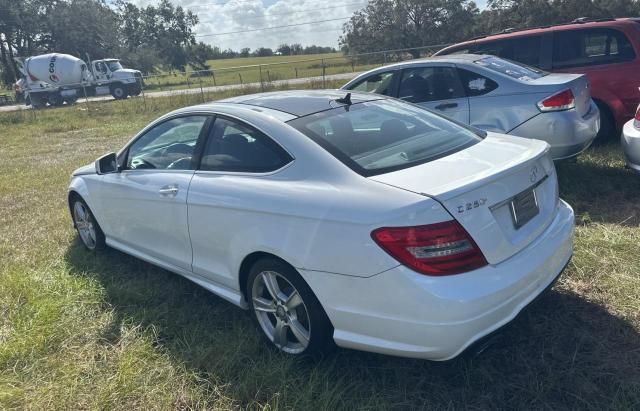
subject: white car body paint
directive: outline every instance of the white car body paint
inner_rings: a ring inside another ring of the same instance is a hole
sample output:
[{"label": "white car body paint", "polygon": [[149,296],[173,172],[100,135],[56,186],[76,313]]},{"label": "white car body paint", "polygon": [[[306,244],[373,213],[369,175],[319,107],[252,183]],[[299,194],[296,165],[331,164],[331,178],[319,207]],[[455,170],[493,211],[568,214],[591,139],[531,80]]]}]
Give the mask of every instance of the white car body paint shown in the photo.
[{"label": "white car body paint", "polygon": [[[189,113],[221,114],[244,121],[274,139],[294,160],[275,172],[257,174],[203,171],[164,171],[130,170],[98,176],[93,165],[76,170],[68,190],[77,192],[88,204],[105,233],[107,245],[186,277],[240,307],[248,307],[239,278],[242,261],[253,252],[271,253],[295,267],[316,295],[335,327],[334,340],[341,346],[396,355],[442,360],[454,357],[473,342],[509,321],[553,281],[571,258],[573,246],[573,210],[558,198],[556,173],[545,142],[488,133],[484,140],[455,154],[403,170],[366,178],[356,173],[323,148],[284,122],[295,116],[245,104],[218,103],[177,110],[151,124],[148,128],[168,118]],[[465,274],[437,277],[424,276],[400,264],[372,240],[370,232],[381,227],[415,226],[449,221],[455,218],[469,231],[490,264]],[[533,186],[540,204],[540,214],[519,230],[514,230],[504,201]],[[180,187],[176,197],[164,198],[157,191],[168,184]]]}]

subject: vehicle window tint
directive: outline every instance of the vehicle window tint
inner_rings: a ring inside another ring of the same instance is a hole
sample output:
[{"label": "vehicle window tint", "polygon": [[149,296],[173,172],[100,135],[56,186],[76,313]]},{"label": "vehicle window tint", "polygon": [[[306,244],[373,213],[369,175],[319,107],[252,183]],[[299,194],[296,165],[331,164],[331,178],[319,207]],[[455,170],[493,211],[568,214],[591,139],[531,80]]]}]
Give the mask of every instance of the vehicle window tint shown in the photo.
[{"label": "vehicle window tint", "polygon": [[207,116],[191,116],[175,118],[158,124],[138,139],[129,147],[126,168],[134,170],[141,169],[164,169],[187,170],[193,169],[192,160],[198,137],[207,119]]},{"label": "vehicle window tint", "polygon": [[496,57],[486,57],[473,62],[476,64],[483,67],[498,73],[500,73],[521,81],[529,81],[546,76],[549,73],[538,69]]},{"label": "vehicle window tint", "polygon": [[459,75],[467,96],[471,97],[484,95],[498,88],[498,84],[494,81],[484,76],[468,70],[462,69],[458,69]]},{"label": "vehicle window tint", "polygon": [[258,130],[232,119],[217,118],[208,138],[201,162],[200,169],[210,171],[251,172],[265,172],[277,170],[291,161],[291,157],[276,143]]},{"label": "vehicle window tint", "polygon": [[555,32],[554,37],[553,64],[554,68],[564,68],[612,63],[630,61],[635,58],[635,53],[631,44],[624,33],[617,30],[605,28],[599,28],[595,29],[591,29],[564,31]]},{"label": "vehicle window tint", "polygon": [[366,92],[371,92],[379,94],[387,95],[391,95],[392,91],[392,82],[395,71],[389,71],[391,72],[378,73],[368,77],[353,86],[349,88],[350,90]]},{"label": "vehicle window tint", "polygon": [[542,36],[526,36],[502,40],[486,42],[475,44],[470,52],[474,54],[488,54],[515,61],[528,65],[535,66],[539,66],[542,40]]},{"label": "vehicle window tint", "polygon": [[399,90],[399,98],[414,103],[451,99],[464,97],[465,95],[459,80],[455,69],[448,67],[422,67],[403,70]]},{"label": "vehicle window tint", "polygon": [[394,100],[380,100],[340,107],[292,120],[288,123],[313,140],[355,171],[366,176],[380,174],[410,167],[437,159],[454,153],[481,141],[482,136],[417,106]]}]

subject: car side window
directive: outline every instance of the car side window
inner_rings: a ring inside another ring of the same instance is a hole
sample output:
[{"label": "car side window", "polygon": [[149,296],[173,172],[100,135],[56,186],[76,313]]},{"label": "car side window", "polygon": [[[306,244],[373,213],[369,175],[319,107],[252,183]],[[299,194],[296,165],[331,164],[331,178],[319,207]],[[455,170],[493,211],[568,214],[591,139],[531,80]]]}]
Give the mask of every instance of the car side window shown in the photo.
[{"label": "car side window", "polygon": [[168,120],[157,125],[148,131],[131,145],[128,150],[126,169],[134,170],[145,169],[157,169],[190,170],[194,169],[193,158],[197,141],[203,127],[207,120],[208,116],[186,116]]},{"label": "car side window", "polygon": [[209,134],[202,157],[200,169],[207,171],[252,172],[256,173],[274,171],[284,166],[292,160],[291,156],[280,146],[264,134],[254,128],[233,119],[218,117],[215,121],[214,125]]},{"label": "car side window", "polygon": [[468,70],[458,68],[459,76],[467,96],[470,97],[485,95],[498,88],[498,83],[484,76]]},{"label": "car side window", "polygon": [[465,95],[456,72],[455,68],[447,67],[419,67],[403,70],[399,88],[399,98],[413,103],[417,103],[450,99],[465,97]]},{"label": "car side window", "polygon": [[636,56],[633,47],[624,33],[617,30],[606,28],[597,28],[595,29],[588,29],[564,31],[559,31],[554,33],[553,64],[554,68],[564,68],[615,63],[635,60]]},{"label": "car side window", "polygon": [[532,66],[540,66],[542,36],[525,36],[502,40],[485,42],[474,45],[470,52],[476,54],[488,54],[515,61]]},{"label": "car side window", "polygon": [[394,71],[387,72],[374,74],[362,80],[349,89],[354,91],[369,92],[391,96],[392,93]]}]

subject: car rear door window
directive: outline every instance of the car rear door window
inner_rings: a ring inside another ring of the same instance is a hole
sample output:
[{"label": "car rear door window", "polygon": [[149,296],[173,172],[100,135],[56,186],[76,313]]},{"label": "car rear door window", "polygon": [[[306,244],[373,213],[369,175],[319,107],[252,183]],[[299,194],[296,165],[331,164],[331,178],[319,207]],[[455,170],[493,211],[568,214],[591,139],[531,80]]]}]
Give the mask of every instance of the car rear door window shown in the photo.
[{"label": "car rear door window", "polygon": [[487,94],[498,88],[498,83],[484,76],[468,70],[458,68],[459,76],[465,91],[468,97],[473,97]]},{"label": "car rear door window", "polygon": [[458,78],[455,68],[449,67],[434,67],[430,66],[407,69],[403,70],[399,88],[399,98],[414,103],[418,103],[460,98],[465,97],[465,94]]},{"label": "car rear door window", "polygon": [[635,59],[635,53],[631,44],[625,34],[615,29],[603,28],[588,29],[564,31],[559,31],[554,34],[553,68],[565,68],[623,62]]},{"label": "car rear door window", "polygon": [[393,78],[396,71],[387,71],[389,72],[377,73],[367,77],[349,88],[351,90],[365,92],[369,92],[391,96],[393,92]]},{"label": "car rear door window", "polygon": [[245,172],[258,173],[274,171],[284,166],[292,160],[291,156],[280,146],[263,133],[250,126],[233,119],[218,117],[210,131],[202,157],[199,170],[210,171]]}]

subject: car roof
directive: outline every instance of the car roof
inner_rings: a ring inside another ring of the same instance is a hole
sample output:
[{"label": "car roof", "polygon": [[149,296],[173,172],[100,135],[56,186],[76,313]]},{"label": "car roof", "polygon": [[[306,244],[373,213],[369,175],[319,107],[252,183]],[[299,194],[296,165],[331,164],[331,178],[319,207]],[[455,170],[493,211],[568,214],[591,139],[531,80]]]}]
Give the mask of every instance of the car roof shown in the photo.
[{"label": "car roof", "polygon": [[484,41],[514,38],[518,37],[545,33],[551,31],[560,31],[571,30],[581,28],[590,28],[609,27],[622,26],[630,24],[636,24],[640,23],[640,18],[619,18],[615,19],[600,19],[591,21],[587,20],[577,19],[569,23],[537,27],[532,27],[520,29],[507,29],[503,32],[476,37],[467,41],[454,44],[445,48],[441,51],[447,50],[461,46],[484,42]]},{"label": "car roof", "polygon": [[456,54],[437,56],[415,59],[387,65],[374,69],[368,71],[358,76],[353,80],[358,79],[365,75],[369,75],[373,73],[387,71],[394,68],[424,64],[429,63],[472,63],[481,59],[491,57],[496,57],[496,56],[484,54],[464,54]]},{"label": "car roof", "polygon": [[349,92],[351,95],[351,103],[357,103],[385,99],[385,96],[368,93],[351,92],[340,90],[296,90],[292,91],[279,91],[244,95],[221,100],[217,103],[227,103],[254,106],[275,110],[290,114],[297,117],[301,117],[338,107],[345,104],[335,101],[346,97]]}]

